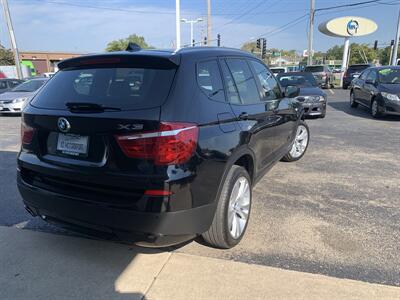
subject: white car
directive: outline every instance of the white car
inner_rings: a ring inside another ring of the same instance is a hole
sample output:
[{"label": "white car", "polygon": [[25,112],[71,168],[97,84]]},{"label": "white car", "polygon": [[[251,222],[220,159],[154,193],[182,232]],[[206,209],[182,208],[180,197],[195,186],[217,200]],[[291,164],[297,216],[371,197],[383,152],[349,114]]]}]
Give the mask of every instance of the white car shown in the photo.
[{"label": "white car", "polygon": [[25,104],[43,85],[49,78],[38,78],[36,79],[32,79],[25,82],[19,85],[11,90],[0,95],[0,114],[20,114]]}]

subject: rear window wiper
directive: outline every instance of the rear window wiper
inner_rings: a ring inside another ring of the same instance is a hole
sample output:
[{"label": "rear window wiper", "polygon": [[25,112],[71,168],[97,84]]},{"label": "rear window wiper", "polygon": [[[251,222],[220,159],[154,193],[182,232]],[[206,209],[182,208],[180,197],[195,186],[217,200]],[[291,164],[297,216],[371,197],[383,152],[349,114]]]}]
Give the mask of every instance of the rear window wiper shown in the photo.
[{"label": "rear window wiper", "polygon": [[104,106],[99,104],[94,103],[74,102],[68,102],[67,101],[66,106],[70,111],[75,112],[94,112],[113,111],[121,111],[121,108]]}]

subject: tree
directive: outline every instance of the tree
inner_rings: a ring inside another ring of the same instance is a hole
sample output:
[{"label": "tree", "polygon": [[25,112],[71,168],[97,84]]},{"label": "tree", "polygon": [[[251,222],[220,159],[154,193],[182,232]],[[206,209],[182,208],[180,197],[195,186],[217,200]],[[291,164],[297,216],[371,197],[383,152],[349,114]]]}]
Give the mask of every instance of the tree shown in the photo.
[{"label": "tree", "polygon": [[139,36],[135,34],[133,34],[128,37],[124,39],[115,40],[108,43],[106,48],[105,50],[109,52],[120,51],[126,50],[127,47],[129,43],[135,43],[144,49],[149,49],[154,48],[145,42],[145,40],[143,36]]},{"label": "tree", "polygon": [[[352,43],[350,46],[350,57],[349,64],[359,64],[366,63],[365,57],[367,60],[367,62],[371,63],[377,60],[379,54],[373,48],[368,46],[368,44],[362,44]],[[341,60],[343,55],[344,46],[337,46],[337,45],[327,50],[326,56],[328,60]]]},{"label": "tree", "polygon": [[9,65],[15,65],[15,62],[13,52],[9,49],[3,48],[5,47],[0,46],[0,65],[4,66]]}]

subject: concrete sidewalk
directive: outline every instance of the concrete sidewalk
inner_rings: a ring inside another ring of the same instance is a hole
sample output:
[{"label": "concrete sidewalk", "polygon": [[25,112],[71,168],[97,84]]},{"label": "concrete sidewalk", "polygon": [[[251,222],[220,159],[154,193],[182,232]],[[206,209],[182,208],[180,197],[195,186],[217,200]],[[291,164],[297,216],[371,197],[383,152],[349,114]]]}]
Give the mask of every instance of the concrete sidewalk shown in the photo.
[{"label": "concrete sidewalk", "polygon": [[0,227],[0,299],[175,299],[343,299],[400,299],[400,288],[285,270],[218,259],[132,247],[113,243],[72,237],[68,237],[6,227]]}]

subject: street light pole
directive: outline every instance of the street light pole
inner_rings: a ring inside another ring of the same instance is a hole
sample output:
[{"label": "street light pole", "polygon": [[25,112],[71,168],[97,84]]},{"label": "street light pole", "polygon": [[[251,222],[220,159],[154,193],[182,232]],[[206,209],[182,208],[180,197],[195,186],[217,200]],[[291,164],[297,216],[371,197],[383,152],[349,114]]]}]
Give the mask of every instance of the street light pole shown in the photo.
[{"label": "street light pole", "polygon": [[180,19],[180,0],[176,0],[176,49],[180,49],[181,47],[181,40]]},{"label": "street light pole", "polygon": [[391,64],[393,65],[397,65],[398,47],[399,47],[400,29],[400,9],[399,11],[397,27],[396,39],[395,40],[393,52]]},{"label": "street light pole", "polygon": [[207,46],[211,45],[212,37],[211,28],[212,28],[211,11],[211,0],[207,0]]},{"label": "street light pole", "polygon": [[3,7],[5,19],[6,20],[9,32],[12,49],[14,53],[14,56],[17,74],[18,79],[22,79],[23,77],[19,58],[19,54],[15,37],[13,28],[10,14],[7,0],[1,0],[2,5]]},{"label": "street light pole", "polygon": [[313,35],[314,27],[315,7],[315,0],[311,0],[310,7],[310,15],[309,24],[308,43],[308,59],[307,63],[308,65],[312,65],[313,61]]},{"label": "street light pole", "polygon": [[199,22],[203,21],[203,19],[201,18],[196,18],[198,19],[194,20],[181,19],[181,22],[185,23],[189,23],[190,25],[190,44],[193,48],[194,47],[193,40],[194,32],[193,34],[194,28],[194,24],[198,23]]}]

